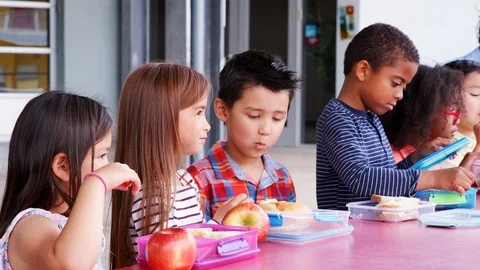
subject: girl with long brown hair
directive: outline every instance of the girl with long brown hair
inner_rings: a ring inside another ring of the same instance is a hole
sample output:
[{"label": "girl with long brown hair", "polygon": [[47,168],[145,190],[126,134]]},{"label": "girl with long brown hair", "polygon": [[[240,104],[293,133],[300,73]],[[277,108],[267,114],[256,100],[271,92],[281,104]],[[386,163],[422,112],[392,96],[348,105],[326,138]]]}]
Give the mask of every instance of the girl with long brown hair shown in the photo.
[{"label": "girl with long brown hair", "polygon": [[[136,249],[135,239],[140,236],[150,234],[156,231],[170,227],[178,227],[205,221],[197,199],[198,188],[190,175],[181,169],[184,156],[197,153],[202,149],[210,127],[205,117],[207,102],[211,86],[207,78],[190,68],[182,65],[162,63],[148,63],[137,68],[125,80],[120,98],[115,160],[127,164],[136,171],[142,180],[142,190],[135,196],[114,192],[112,200],[112,230],[110,263],[112,268],[124,267],[135,263]],[[247,199],[244,193],[224,205],[214,220],[221,221],[226,212],[235,205]]]}]

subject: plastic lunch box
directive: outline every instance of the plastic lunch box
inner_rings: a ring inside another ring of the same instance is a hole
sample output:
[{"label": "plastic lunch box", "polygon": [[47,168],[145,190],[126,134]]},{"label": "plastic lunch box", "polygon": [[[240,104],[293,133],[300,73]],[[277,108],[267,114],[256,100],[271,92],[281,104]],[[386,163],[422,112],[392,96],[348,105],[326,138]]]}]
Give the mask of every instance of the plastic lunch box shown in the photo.
[{"label": "plastic lunch box", "polygon": [[[476,202],[476,195],[477,189],[471,188],[464,194],[459,194],[452,191],[436,190],[430,189],[417,192],[414,196],[424,201],[432,202],[436,204],[436,210],[445,210],[459,208],[464,208],[471,209],[475,208]],[[431,154],[419,161],[410,168],[415,169],[426,170],[442,162],[447,159],[456,152],[469,144],[470,140],[466,137],[462,137],[462,138],[436,152]]]},{"label": "plastic lunch box", "polygon": [[346,205],[351,212],[350,217],[354,218],[370,220],[390,222],[397,222],[409,220],[418,219],[420,215],[430,213],[435,211],[435,204],[430,202],[421,201],[419,205],[410,207],[396,208],[388,208],[376,207],[377,202],[369,201],[363,201],[359,202],[353,202]]},{"label": "plastic lunch box", "polygon": [[430,189],[417,192],[414,196],[424,201],[432,202],[436,204],[436,210],[446,210],[458,208],[474,209],[476,205],[476,197],[477,189],[471,188],[463,194],[456,193],[451,191],[437,190]]},{"label": "plastic lunch box", "polygon": [[446,160],[455,153],[463,148],[469,144],[470,140],[466,137],[463,137],[458,140],[448,145],[440,150],[433,153],[425,157],[410,167],[412,169],[427,170],[441,163]]},{"label": "plastic lunch box", "polygon": [[353,226],[349,225],[349,211],[319,210],[313,210],[312,213],[271,212],[267,212],[270,222],[270,229],[266,239],[268,241],[294,243],[304,243],[313,240],[317,240],[332,236],[348,234],[353,231]]},{"label": "plastic lunch box", "polygon": [[[243,233],[229,237],[218,239],[211,239],[200,237],[195,237],[197,244],[197,256],[194,264],[193,269],[206,269],[232,263],[256,257],[260,251],[257,245],[258,230],[253,228],[219,225],[202,223],[204,224],[196,224],[183,227],[184,228],[211,228],[215,231],[241,231]],[[145,250],[150,235],[149,235],[136,238],[138,251],[137,262],[140,264],[147,265]]]},{"label": "plastic lunch box", "polygon": [[452,228],[463,227],[480,227],[480,210],[462,209],[453,209],[451,210],[441,211],[424,215],[419,218],[422,223],[429,226],[452,227]]}]

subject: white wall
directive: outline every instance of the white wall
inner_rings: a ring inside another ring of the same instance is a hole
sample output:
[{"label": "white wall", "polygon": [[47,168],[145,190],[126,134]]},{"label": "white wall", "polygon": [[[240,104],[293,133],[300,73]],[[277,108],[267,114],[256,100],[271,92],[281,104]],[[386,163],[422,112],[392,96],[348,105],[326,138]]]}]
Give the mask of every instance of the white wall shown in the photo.
[{"label": "white wall", "polygon": [[354,14],[355,28],[358,33],[359,29],[359,12],[360,0],[337,0],[337,16],[336,39],[336,74],[335,78],[336,82],[335,84],[336,88],[336,93],[337,97],[344,81],[343,68],[344,54],[349,43],[351,39],[341,40],[340,38],[339,17],[339,13],[338,11],[339,7],[342,7],[350,5],[354,6]]},{"label": "white wall", "polygon": [[12,133],[17,119],[23,109],[30,99],[35,97],[40,93],[0,93],[0,113],[2,116],[0,119],[0,142],[9,142]]},{"label": "white wall", "polygon": [[[359,30],[367,26],[378,22],[387,23],[395,26],[410,37],[419,51],[422,63],[428,64],[445,62],[468,53],[478,46],[477,35],[477,25],[479,21],[480,10],[480,0],[400,0],[359,0],[358,7],[355,12],[359,20]],[[337,95],[341,87],[343,80],[343,63],[345,47],[337,48]],[[339,0],[339,5],[343,2],[353,2],[345,0]]]},{"label": "white wall", "polygon": [[120,24],[118,15],[119,13],[119,1],[111,0],[83,0],[81,1],[64,1],[65,5],[64,27],[65,53],[65,83],[64,88],[69,91],[95,98],[100,101],[111,110],[114,119],[117,111],[118,98],[120,90],[119,73],[119,28]]}]

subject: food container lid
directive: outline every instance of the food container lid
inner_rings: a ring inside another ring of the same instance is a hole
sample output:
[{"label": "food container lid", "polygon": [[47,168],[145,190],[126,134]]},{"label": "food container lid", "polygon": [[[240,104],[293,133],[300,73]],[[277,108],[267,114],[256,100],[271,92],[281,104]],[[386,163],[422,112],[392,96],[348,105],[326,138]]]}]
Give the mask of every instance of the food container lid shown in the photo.
[{"label": "food container lid", "polygon": [[267,212],[270,220],[270,230],[267,236],[270,240],[286,241],[293,242],[302,242],[334,235],[341,234],[350,233],[353,227],[349,226],[349,211],[315,209],[308,213],[284,212]]},{"label": "food container lid", "polygon": [[321,210],[315,210],[311,213],[300,213],[278,212],[267,212],[270,222],[270,227],[279,227],[284,225],[284,217],[309,217],[313,215],[313,218],[318,221],[325,222],[340,222],[345,220],[345,218],[341,217],[337,211]]},{"label": "food container lid", "polygon": [[469,144],[470,140],[466,137],[462,137],[462,138],[431,154],[422,159],[409,168],[414,169],[427,170],[441,163],[447,159],[455,153],[463,148]]},{"label": "food container lid", "polygon": [[376,207],[376,202],[370,200],[368,201],[364,201],[348,203],[346,206],[349,208],[356,209],[376,210],[380,211],[399,212],[409,211],[419,209],[431,207],[436,205],[435,203],[426,201],[420,201],[419,205],[411,206],[407,207],[391,208]]},{"label": "food container lid", "polygon": [[480,210],[464,209],[451,209],[453,210],[448,210],[430,213],[421,215],[418,219],[424,224],[429,226],[452,227],[450,228],[465,227],[480,227]]},{"label": "food container lid", "polygon": [[463,204],[467,203],[467,195],[473,195],[475,200],[475,194],[477,193],[477,189],[471,188],[463,194],[458,193],[453,191],[438,190],[430,189],[417,192],[414,196],[419,198],[423,197],[427,198],[428,196],[428,201],[434,203],[438,205],[452,205]]},{"label": "food container lid", "polygon": [[280,240],[288,242],[304,242],[319,239],[338,235],[347,234],[351,233],[354,229],[354,228],[351,224],[347,227],[327,230],[314,233],[307,235],[295,235],[273,234],[268,233],[267,239],[274,240]]}]

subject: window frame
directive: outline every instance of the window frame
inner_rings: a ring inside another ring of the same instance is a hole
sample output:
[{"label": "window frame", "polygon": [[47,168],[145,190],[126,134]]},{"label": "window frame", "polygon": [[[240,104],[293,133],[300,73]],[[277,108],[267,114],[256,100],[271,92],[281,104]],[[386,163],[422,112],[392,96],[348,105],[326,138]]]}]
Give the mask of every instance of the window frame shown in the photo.
[{"label": "window frame", "polygon": [[[49,56],[48,75],[48,88],[51,89],[55,87],[57,80],[56,73],[57,75],[57,55],[56,50],[57,46],[56,33],[56,22],[57,16],[55,8],[56,8],[56,0],[50,0],[47,2],[19,1],[8,1],[0,0],[0,7],[15,8],[48,9],[49,20],[48,31],[48,47],[32,47],[24,46],[20,47],[10,46],[0,46],[0,54],[40,54]],[[23,92],[20,89],[19,93]],[[14,94],[16,91],[12,91]]]}]

